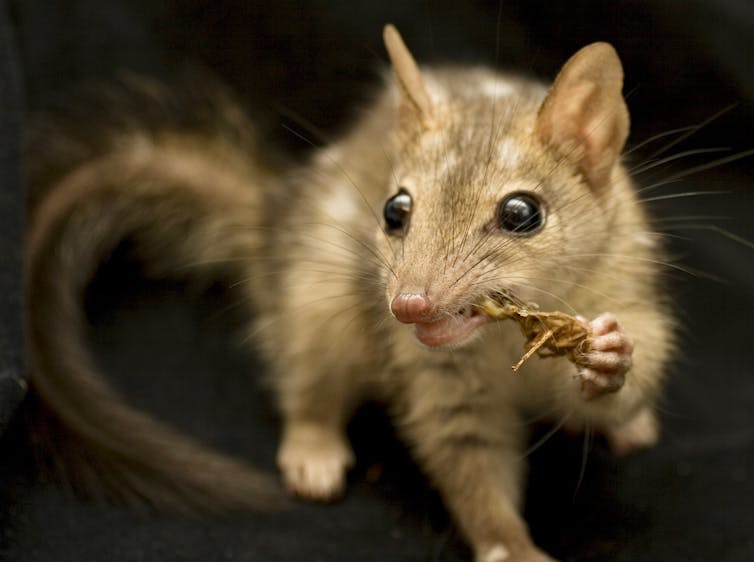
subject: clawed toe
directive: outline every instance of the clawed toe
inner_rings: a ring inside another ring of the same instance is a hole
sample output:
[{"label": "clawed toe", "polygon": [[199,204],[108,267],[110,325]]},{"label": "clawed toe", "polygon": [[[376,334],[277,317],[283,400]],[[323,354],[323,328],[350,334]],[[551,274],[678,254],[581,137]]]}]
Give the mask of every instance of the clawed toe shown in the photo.
[{"label": "clawed toe", "polygon": [[607,313],[598,317],[590,323],[592,330],[592,335],[588,341],[584,367],[579,374],[582,380],[581,393],[583,398],[589,400],[605,394],[618,391],[624,384],[626,374],[632,366],[633,343],[623,330],[614,315]]}]

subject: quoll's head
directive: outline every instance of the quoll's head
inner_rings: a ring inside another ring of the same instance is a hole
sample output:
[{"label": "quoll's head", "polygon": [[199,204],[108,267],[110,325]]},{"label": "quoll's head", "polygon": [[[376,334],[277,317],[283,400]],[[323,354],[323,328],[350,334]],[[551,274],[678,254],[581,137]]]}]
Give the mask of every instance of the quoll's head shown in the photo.
[{"label": "quoll's head", "polygon": [[490,320],[475,307],[484,298],[503,291],[548,308],[561,308],[571,289],[582,284],[593,268],[594,257],[609,242],[608,216],[616,210],[612,186],[621,173],[617,162],[628,133],[628,113],[622,97],[622,68],[613,48],[602,42],[581,49],[564,66],[549,92],[543,86],[478,68],[439,69],[421,72],[395,28],[388,24],[383,33],[396,84],[397,155],[390,192],[385,194],[380,252],[389,258],[392,271],[385,270],[386,299],[395,320],[414,326],[416,339],[429,348],[455,348],[470,342]]}]

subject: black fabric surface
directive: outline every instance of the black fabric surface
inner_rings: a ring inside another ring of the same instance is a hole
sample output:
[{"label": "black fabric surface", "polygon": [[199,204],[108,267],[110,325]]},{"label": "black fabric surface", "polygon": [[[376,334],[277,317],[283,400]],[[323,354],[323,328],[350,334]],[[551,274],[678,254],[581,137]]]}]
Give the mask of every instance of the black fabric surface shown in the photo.
[{"label": "black fabric surface", "polygon": [[23,349],[21,269],[22,237],[24,220],[23,187],[21,176],[21,148],[22,96],[15,41],[12,28],[4,4],[0,4],[0,434],[4,430],[8,420],[22,396],[25,383],[23,363],[24,355]]},{"label": "black fabric surface", "polygon": [[[122,68],[159,76],[188,63],[203,63],[231,83],[253,109],[272,143],[301,154],[308,147],[280,124],[331,135],[365,102],[384,58],[379,36],[383,22],[395,21],[419,60],[484,61],[526,69],[548,78],[577,47],[599,38],[615,43],[626,67],[634,146],[662,131],[695,124],[733,103],[739,104],[669,152],[724,146],[730,151],[686,159],[642,173],[638,178],[644,186],[725,155],[753,147],[754,102],[754,10],[747,0],[623,2],[498,2],[277,2],[268,6],[239,0],[171,2],[76,0],[58,5],[32,0],[11,3],[12,30],[0,16],[0,174],[0,376],[1,413],[8,417],[17,398],[23,335],[19,315],[21,205],[18,145],[21,108],[11,37],[16,36],[29,110],[38,110],[84,80],[109,78]],[[649,192],[659,228],[666,230],[679,269],[669,269],[669,280],[683,327],[682,351],[663,403],[663,440],[657,448],[626,459],[614,459],[601,444],[558,434],[533,452],[526,510],[536,541],[561,559],[588,561],[754,561],[754,250],[714,231],[716,225],[754,241],[754,167],[750,159],[690,175]],[[7,433],[0,447],[0,558],[11,561],[376,560],[457,561],[469,556],[435,496],[395,439],[378,407],[362,411],[351,428],[358,459],[347,498],[335,506],[299,505],[285,512],[234,518],[182,518],[91,504],[35,479],[18,431]],[[273,470],[278,422],[256,380],[262,369],[239,344],[242,319],[236,296],[220,287],[196,297],[182,283],[146,281],[126,249],[103,269],[88,298],[92,341],[104,370],[129,399],[207,442]],[[658,139],[631,155],[639,163],[669,139]],[[711,190],[714,195],[661,199],[665,195]]]}]

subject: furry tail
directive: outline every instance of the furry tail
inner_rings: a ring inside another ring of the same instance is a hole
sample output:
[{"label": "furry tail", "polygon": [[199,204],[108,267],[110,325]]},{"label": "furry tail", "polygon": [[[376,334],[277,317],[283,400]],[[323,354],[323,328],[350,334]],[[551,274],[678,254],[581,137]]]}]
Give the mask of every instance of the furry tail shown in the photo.
[{"label": "furry tail", "polygon": [[[211,450],[127,404],[100,375],[85,342],[84,294],[101,263],[125,240],[133,240],[140,255],[156,270],[171,271],[197,263],[218,263],[259,251],[259,231],[245,225],[254,224],[260,207],[260,185],[268,177],[252,156],[253,148],[243,116],[218,89],[210,96],[198,97],[178,103],[167,90],[150,82],[130,80],[128,85],[91,96],[85,123],[98,123],[100,133],[72,127],[76,114],[44,122],[32,132],[29,148],[32,210],[27,243],[26,268],[29,361],[31,386],[32,440],[56,475],[87,494],[177,511],[222,511],[276,507],[284,502],[274,479],[248,465]],[[187,117],[199,107],[202,114],[191,124]]]}]

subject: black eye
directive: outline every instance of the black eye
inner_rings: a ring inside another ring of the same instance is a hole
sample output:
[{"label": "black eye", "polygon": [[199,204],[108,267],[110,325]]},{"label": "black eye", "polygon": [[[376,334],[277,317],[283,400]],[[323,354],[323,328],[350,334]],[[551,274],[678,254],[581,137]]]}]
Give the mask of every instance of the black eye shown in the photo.
[{"label": "black eye", "polygon": [[401,188],[397,194],[388,199],[384,207],[384,217],[386,225],[388,231],[396,231],[405,229],[412,209],[412,198],[408,192]]},{"label": "black eye", "polygon": [[521,235],[531,234],[539,230],[544,224],[544,212],[541,204],[539,200],[530,194],[518,192],[509,195],[499,203],[497,215],[497,219],[499,227],[511,233]]}]

